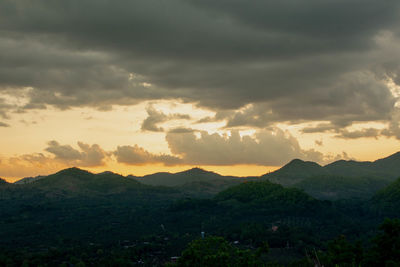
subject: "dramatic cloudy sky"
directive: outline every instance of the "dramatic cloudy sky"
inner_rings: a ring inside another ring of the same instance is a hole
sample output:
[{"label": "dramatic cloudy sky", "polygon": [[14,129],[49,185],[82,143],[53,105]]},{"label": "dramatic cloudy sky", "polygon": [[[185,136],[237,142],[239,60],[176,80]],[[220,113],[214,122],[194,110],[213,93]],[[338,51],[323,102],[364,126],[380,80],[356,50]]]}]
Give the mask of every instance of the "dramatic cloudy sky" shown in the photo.
[{"label": "dramatic cloudy sky", "polygon": [[0,176],[11,180],[18,177],[50,173],[65,167],[76,166],[95,171],[110,170],[126,174],[130,173],[139,175],[159,171],[177,171],[196,166],[226,174],[261,174],[278,167],[294,158],[317,161],[322,165],[338,159],[374,160],[400,150],[400,0],[282,0],[278,1],[216,0],[1,0],[0,9]]}]

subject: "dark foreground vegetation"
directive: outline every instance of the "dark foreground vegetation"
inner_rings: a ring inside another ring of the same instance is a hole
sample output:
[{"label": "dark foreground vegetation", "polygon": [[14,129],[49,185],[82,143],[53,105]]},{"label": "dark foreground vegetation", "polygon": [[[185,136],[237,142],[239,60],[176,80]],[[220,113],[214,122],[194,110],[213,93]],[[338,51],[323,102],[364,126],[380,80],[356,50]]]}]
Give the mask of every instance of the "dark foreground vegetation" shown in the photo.
[{"label": "dark foreground vegetation", "polygon": [[[400,179],[395,178],[391,168],[383,179],[379,177],[387,166],[400,166],[393,163],[398,156],[389,158],[392,165],[380,162],[378,166],[365,164],[360,166],[370,168],[371,172],[362,171],[363,176],[356,176],[349,166],[361,167],[354,162],[335,164],[329,172],[314,164],[297,161],[292,162],[278,171],[259,178],[224,177],[198,169],[176,174],[158,174],[148,177],[124,177],[110,172],[94,174],[75,168],[65,170],[50,176],[28,179],[16,184],[0,181],[0,266],[244,266],[400,266]],[[346,176],[339,170],[345,166],[351,175]],[[168,176],[173,185],[162,178]]]}]

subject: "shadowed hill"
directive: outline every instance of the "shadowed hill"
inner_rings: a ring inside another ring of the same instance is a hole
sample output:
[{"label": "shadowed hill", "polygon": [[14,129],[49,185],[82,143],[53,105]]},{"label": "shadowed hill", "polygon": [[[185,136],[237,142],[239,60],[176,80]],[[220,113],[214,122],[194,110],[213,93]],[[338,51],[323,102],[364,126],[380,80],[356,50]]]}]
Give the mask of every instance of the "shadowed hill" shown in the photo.
[{"label": "shadowed hill", "polygon": [[400,152],[398,152],[386,158],[385,158],[377,160],[373,162],[374,167],[373,167],[376,172],[380,174],[386,174],[388,177],[393,178],[398,178],[400,175]]},{"label": "shadowed hill", "polygon": [[126,178],[118,174],[107,172],[96,174],[76,168],[69,168],[27,184],[0,186],[0,244],[9,247],[19,245],[23,246],[51,244],[59,244],[60,239],[65,240],[78,240],[84,244],[91,242],[103,242],[108,243],[127,239],[127,237],[134,239],[160,231],[160,223],[158,219],[173,199],[184,197],[181,192],[172,188],[155,187],[141,184],[133,179]]},{"label": "shadowed hill", "polygon": [[329,164],[323,167],[328,173],[332,175],[347,176],[360,176],[371,175],[375,176],[377,174],[376,173],[373,168],[373,163],[371,162],[361,162],[350,160],[348,161],[344,160],[340,160]]},{"label": "shadowed hill", "polygon": [[28,184],[36,181],[45,177],[47,176],[37,176],[35,177],[26,177],[14,182],[14,184]]},{"label": "shadowed hill", "polygon": [[78,194],[95,193],[114,194],[137,188],[142,186],[140,183],[132,179],[128,179],[120,175],[110,172],[106,172],[98,174],[94,174],[78,168],[69,168],[35,181],[26,185],[31,187],[46,191]]},{"label": "shadowed hill", "polygon": [[8,183],[8,181],[7,183],[4,179],[0,178],[0,186],[5,185],[9,184]]},{"label": "shadowed hill", "polygon": [[185,171],[172,174],[163,172],[134,178],[141,183],[154,186],[164,186],[177,188],[186,194],[192,197],[210,197],[229,187],[250,179],[258,179],[255,177],[249,177],[243,178],[231,176],[223,176],[216,173],[197,168],[193,168]]},{"label": "shadowed hill", "polygon": [[187,195],[199,197],[211,197],[222,190],[239,183],[245,179],[229,176],[222,176],[216,173],[203,170],[199,168],[195,168],[185,171],[173,174],[169,173],[157,173],[141,177],[137,177],[130,175],[125,177],[115,173],[107,171],[102,173],[96,174],[75,167],[63,170],[51,175],[25,178],[13,183],[22,190],[32,189],[34,191],[39,191],[58,196],[69,194],[77,194],[81,195],[94,194],[113,194],[135,190],[161,190],[159,187],[170,187],[169,189],[163,188],[162,190],[167,191],[183,192]]},{"label": "shadowed hill", "polygon": [[265,178],[273,182],[288,186],[288,185],[292,185],[306,178],[319,175],[325,175],[328,173],[323,167],[318,164],[314,162],[307,161],[303,161],[299,159],[295,159],[290,162],[281,168],[271,173],[261,176],[261,178]]},{"label": "shadowed hill", "polygon": [[[144,177],[134,177],[132,178],[136,180],[144,184],[153,185],[168,185],[170,180],[173,176],[173,174],[172,173],[164,172],[160,172],[152,174],[143,176]],[[133,176],[129,176],[127,177],[131,177]]]},{"label": "shadowed hill", "polygon": [[285,188],[281,185],[272,183],[268,181],[262,181],[258,182],[252,181],[228,188],[220,193],[214,198],[219,201],[223,201],[231,199],[234,199],[240,202],[248,203],[249,202],[264,202],[269,204],[267,205],[278,204],[289,204],[302,205],[307,202],[316,200],[299,189],[291,188]]},{"label": "shadowed hill", "polygon": [[166,172],[157,173],[136,178],[136,180],[144,184],[153,185],[157,185],[174,187],[175,186],[182,186],[186,184],[201,182],[209,182],[222,181],[222,180],[226,181],[230,181],[234,182],[236,179],[238,182],[241,178],[230,176],[223,176],[218,174],[214,172],[207,171],[200,168],[193,168],[185,171],[172,174],[173,173],[164,173]]},{"label": "shadowed hill", "polygon": [[332,175],[351,176],[373,176],[387,179],[392,181],[397,178],[400,174],[400,151],[387,157],[371,162],[367,161],[363,162],[353,161],[352,160],[348,161],[342,160],[334,162],[323,167],[325,169]]},{"label": "shadowed hill", "polygon": [[52,189],[55,192],[94,192],[111,193],[120,192],[147,185],[173,187],[188,195],[198,197],[210,197],[231,186],[239,184],[245,181],[266,180],[289,187],[300,188],[312,196],[321,199],[363,198],[368,199],[380,189],[387,185],[400,175],[400,151],[388,157],[371,162],[363,162],[339,160],[325,166],[321,166],[314,162],[295,159],[276,171],[257,177],[245,177],[225,176],[198,168],[194,168],[182,172],[174,173],[161,172],[141,177],[137,177],[130,175],[126,177],[110,172],[95,174],[75,168],[70,168],[48,176],[28,177],[14,183],[16,184],[32,184],[32,187],[48,190]]},{"label": "shadowed hill", "polygon": [[312,176],[326,175],[348,177],[360,177],[364,176],[373,177],[377,177],[388,180],[393,180],[400,176],[400,151],[394,154],[382,159],[371,162],[367,161],[361,162],[350,160],[349,161],[343,160],[336,161],[324,166],[323,167],[314,162],[307,162],[297,159],[293,160],[281,168],[273,172],[266,174],[260,177],[285,185],[291,185]]},{"label": "shadowed hill", "polygon": [[297,159],[293,160],[281,168],[273,172],[261,176],[262,179],[271,181],[286,186],[290,186],[303,189],[308,193],[315,197],[323,199],[358,198],[370,198],[375,193],[400,175],[400,151],[388,157],[371,162],[367,161],[363,162],[342,160],[336,161],[323,167],[313,162],[307,162]]},{"label": "shadowed hill", "polygon": [[400,178],[399,178],[393,182],[389,185],[381,190],[377,192],[371,200],[374,209],[385,214],[390,215],[399,216],[400,212]]},{"label": "shadowed hill", "polygon": [[339,214],[334,210],[329,202],[321,201],[316,199],[299,189],[293,188],[286,188],[281,185],[272,183],[268,181],[249,181],[229,188],[217,194],[214,199],[223,212],[230,214],[232,220],[239,222],[249,222],[253,220],[262,220],[270,224],[277,221],[292,220],[313,223],[318,224],[325,223],[333,217],[339,218]]},{"label": "shadowed hill", "polygon": [[332,200],[343,199],[369,199],[372,195],[390,183],[386,180],[375,177],[348,177],[332,175],[325,175],[323,176],[317,176],[309,177],[293,185],[294,187],[302,189],[310,195],[319,199],[328,199]]}]

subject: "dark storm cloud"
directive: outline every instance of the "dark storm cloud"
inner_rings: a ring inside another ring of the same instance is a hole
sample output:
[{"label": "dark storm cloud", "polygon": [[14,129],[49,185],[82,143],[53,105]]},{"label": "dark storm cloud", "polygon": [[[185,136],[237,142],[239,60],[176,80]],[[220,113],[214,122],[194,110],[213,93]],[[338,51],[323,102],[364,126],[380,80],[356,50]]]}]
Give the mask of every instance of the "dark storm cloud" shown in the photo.
[{"label": "dark storm cloud", "polygon": [[[245,125],[259,127],[282,121],[293,122],[315,120],[329,121],[336,127],[345,127],[355,121],[390,120],[395,100],[385,82],[388,77],[398,83],[400,78],[399,28],[399,1],[395,0],[299,0],[267,1],[223,0],[219,1],[197,0],[98,1],[58,0],[51,1],[5,0],[0,2],[0,88],[32,87],[27,108],[43,107],[48,104],[63,108],[74,106],[92,106],[104,110],[116,104],[128,105],[147,99],[170,99],[179,98],[216,111],[231,113],[221,118],[228,120],[228,127]],[[239,111],[235,110],[253,103],[251,108]]]}]

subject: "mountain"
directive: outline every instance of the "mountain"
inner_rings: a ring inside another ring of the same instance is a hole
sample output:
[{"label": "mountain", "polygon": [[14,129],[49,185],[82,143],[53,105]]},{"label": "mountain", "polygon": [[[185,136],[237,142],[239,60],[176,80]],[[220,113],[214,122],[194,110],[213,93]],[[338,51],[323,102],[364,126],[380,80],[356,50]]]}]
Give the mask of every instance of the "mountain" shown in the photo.
[{"label": "mountain", "polygon": [[192,182],[176,187],[178,189],[182,191],[187,195],[191,197],[204,198],[208,198],[214,196],[221,191],[226,189],[234,185],[240,184],[245,181],[239,180],[242,178],[238,178],[234,179],[222,179],[210,181],[196,181]]},{"label": "mountain", "polygon": [[141,183],[149,185],[166,186],[170,187],[183,186],[187,184],[204,182],[209,183],[219,183],[220,181],[233,182],[231,183],[240,182],[241,178],[230,176],[222,176],[216,173],[208,171],[198,168],[193,168],[185,171],[172,174],[163,172],[144,176],[142,177],[136,177],[136,180],[141,182]]},{"label": "mountain", "polygon": [[332,175],[326,175],[322,176],[317,176],[309,177],[293,185],[294,187],[302,189],[307,193],[318,199],[327,199],[331,200],[346,199],[367,199],[374,195],[378,190],[383,188],[390,183],[386,180],[375,177],[355,177],[348,176],[348,177]]},{"label": "mountain", "polygon": [[392,155],[382,159],[377,160],[373,162],[374,166],[374,168],[377,172],[386,174],[388,177],[392,177],[396,178],[400,177],[400,152],[396,152],[398,153],[392,154]]},{"label": "mountain", "polygon": [[60,171],[54,174],[38,179],[26,185],[27,186],[45,191],[49,191],[54,194],[56,193],[61,194],[87,194],[91,193],[108,194],[114,194],[141,187],[142,185],[138,182],[132,179],[128,179],[118,174],[110,172],[106,172],[98,174],[94,174],[74,167]]},{"label": "mountain", "polygon": [[323,167],[323,168],[327,170],[328,173],[332,175],[345,176],[353,176],[376,175],[373,169],[373,163],[368,161],[364,162],[360,162],[351,160],[345,161],[347,160],[340,160],[329,164]]},{"label": "mountain", "polygon": [[268,221],[273,218],[280,219],[291,217],[306,217],[322,221],[323,219],[333,215],[335,212],[328,203],[314,198],[298,188],[286,188],[281,185],[266,181],[249,181],[229,188],[217,194],[214,199],[227,209],[232,209],[243,214],[238,217],[252,216],[264,216],[269,217]]},{"label": "mountain", "polygon": [[[200,236],[200,232],[204,231],[208,235],[224,235],[232,241],[237,240],[241,246],[251,247],[268,242],[271,248],[279,249],[280,256],[285,251],[303,251],[305,247],[317,247],[340,234],[350,235],[355,238],[365,234],[365,239],[369,238],[367,234],[379,216],[369,213],[369,209],[360,209],[361,205],[348,201],[341,206],[335,202],[318,200],[300,189],[290,188],[265,180],[251,181],[254,177],[243,178],[223,176],[197,168],[174,174],[158,173],[158,179],[171,178],[173,182],[184,184],[173,187],[159,187],[143,184],[137,181],[157,176],[136,177],[130,176],[126,177],[110,172],[96,174],[76,168],[69,168],[26,184],[4,186],[0,186],[0,246],[9,249],[34,248],[40,251],[44,248],[61,246],[66,248],[88,246],[92,248],[96,258],[100,253],[99,244],[105,248],[118,247],[126,253],[138,260],[143,258],[144,253],[148,253],[151,261],[159,253],[165,253],[164,263],[180,250],[181,246]],[[321,169],[317,164],[295,161],[285,170],[289,173],[295,171],[297,165],[308,165],[313,170]],[[191,196],[203,196],[204,192],[214,192],[207,198],[196,199]],[[217,194],[216,191],[224,186],[228,187]],[[190,198],[183,192],[192,192]],[[312,181],[312,176],[302,181]],[[399,186],[395,184],[388,188]]]},{"label": "mountain", "polygon": [[14,184],[28,184],[45,177],[47,176],[37,176],[35,177],[26,177],[21,179],[14,182]]},{"label": "mountain", "polygon": [[0,186],[5,185],[9,184],[4,180],[5,179],[0,178]]},{"label": "mountain", "polygon": [[170,179],[170,178],[174,176],[172,173],[164,172],[160,172],[152,174],[143,176],[144,177],[136,177],[128,176],[128,177],[132,178],[141,183],[149,185],[153,185],[170,186],[174,186],[169,183]]},{"label": "mountain", "polygon": [[160,186],[171,187],[192,197],[210,197],[229,187],[246,181],[267,180],[288,187],[293,187],[301,189],[312,196],[321,199],[361,198],[368,199],[380,189],[387,185],[400,175],[400,151],[388,157],[371,162],[362,162],[341,160],[322,166],[314,162],[295,159],[276,171],[257,177],[243,177],[225,176],[198,168],[194,168],[182,172],[174,173],[161,172],[141,177],[137,177],[130,175],[126,177],[110,172],[94,174],[75,168],[70,168],[49,176],[27,177],[14,183],[20,185],[32,185],[31,188],[38,188],[42,190],[51,191],[56,194],[75,193],[95,192],[105,194],[128,191],[141,186]]},{"label": "mountain", "polygon": [[292,188],[284,188],[283,186],[267,181],[252,181],[250,182],[242,183],[242,184],[231,187],[223,191],[216,195],[215,199],[219,201],[223,201],[227,200],[234,199],[240,202],[245,202],[264,201],[270,204],[273,202],[286,202],[301,203],[297,200],[302,200],[309,201],[314,199],[305,193],[298,189]]},{"label": "mountain", "polygon": [[[116,194],[140,189],[142,191],[154,190],[181,192],[190,197],[211,197],[230,186],[238,184],[246,179],[230,176],[222,176],[216,173],[203,170],[199,168],[195,168],[174,174],[165,172],[157,173],[140,177],[129,175],[125,177],[115,173],[107,171],[99,174],[95,174],[74,167],[63,170],[49,176],[28,177],[24,178],[14,183],[16,185],[21,186],[20,190],[13,190],[14,194],[21,194],[22,191],[31,193],[44,192],[48,195],[56,196],[97,194]],[[159,189],[160,186],[169,188]],[[255,176],[250,178],[256,179]]]},{"label": "mountain", "polygon": [[304,161],[299,159],[295,159],[276,171],[260,176],[265,179],[274,180],[281,184],[293,184],[305,178],[320,175],[330,175],[347,177],[351,176],[355,176],[359,177],[363,176],[376,177],[389,180],[393,180],[400,176],[400,152],[398,152],[385,158],[376,160],[372,162],[368,161],[361,162],[352,160],[341,160],[322,166],[321,166],[314,162]]},{"label": "mountain", "polygon": [[318,164],[314,162],[308,161],[303,161],[299,159],[295,159],[290,162],[281,168],[271,173],[266,174],[260,177],[263,179],[266,179],[272,182],[278,183],[283,185],[288,186],[298,183],[306,178],[315,176],[320,175],[325,175],[329,173],[322,167]]},{"label": "mountain", "polygon": [[361,162],[350,160],[349,161],[341,160],[334,162],[323,167],[325,169],[332,175],[349,176],[370,176],[378,177],[389,180],[393,180],[400,176],[400,151],[385,158],[379,159],[373,162],[367,161]]},{"label": "mountain", "polygon": [[400,213],[400,178],[399,178],[376,193],[371,200],[373,206],[376,211],[381,212],[388,215],[393,215],[398,217]]},{"label": "mountain", "polygon": [[183,193],[177,189],[144,185],[136,181],[112,172],[105,172],[96,174],[76,168],[69,168],[26,184],[0,186],[0,247],[22,246],[55,244],[59,241],[78,240],[84,244],[99,242],[113,244],[119,240],[136,240],[143,236],[148,236],[161,231],[160,224],[167,224],[159,219],[172,201],[184,197]]},{"label": "mountain", "polygon": [[350,160],[339,160],[324,166],[321,166],[314,162],[308,162],[297,159],[293,160],[281,168],[273,172],[260,176],[264,180],[268,180],[286,186],[290,186],[302,189],[306,192],[315,197],[322,199],[359,198],[369,198],[380,189],[387,185],[400,175],[400,151],[390,156],[372,162],[368,161],[361,162]]}]

